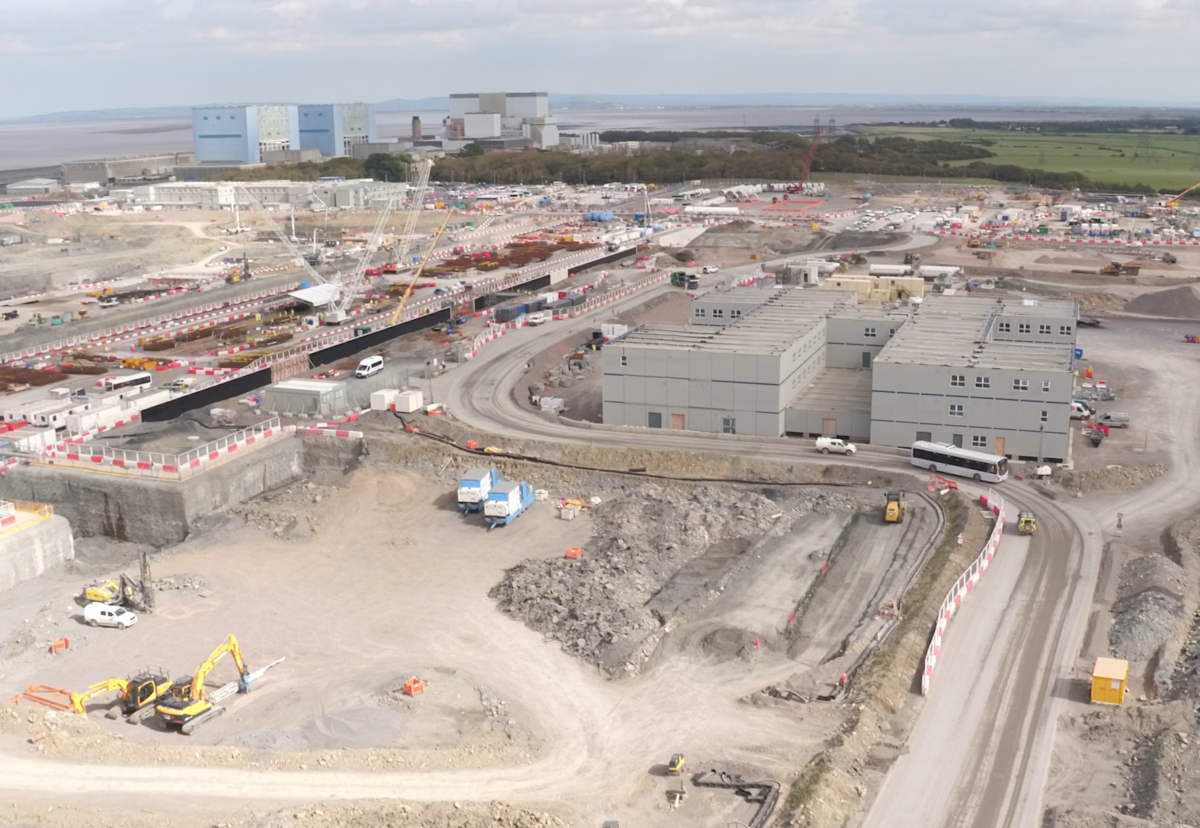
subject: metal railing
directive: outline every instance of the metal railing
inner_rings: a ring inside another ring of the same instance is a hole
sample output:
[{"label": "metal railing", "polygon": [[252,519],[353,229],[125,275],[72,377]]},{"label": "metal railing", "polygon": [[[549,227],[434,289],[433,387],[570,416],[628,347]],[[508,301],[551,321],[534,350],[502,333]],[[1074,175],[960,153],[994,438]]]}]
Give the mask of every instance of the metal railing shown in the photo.
[{"label": "metal railing", "polygon": [[269,289],[230,301],[210,303],[199,307],[132,321],[89,333],[83,333],[48,343],[32,346],[16,351],[0,354],[0,364],[22,360],[56,351],[78,347],[107,338],[127,334],[185,319],[178,327],[183,327],[201,321],[198,317],[206,313],[237,312],[239,308],[257,303],[263,299],[297,289],[300,283],[293,284]]},{"label": "metal railing", "polygon": [[72,446],[66,449],[58,448],[41,456],[36,462],[49,465],[76,467],[111,473],[180,481],[201,474],[218,462],[240,452],[253,449],[278,438],[289,431],[281,425],[280,417],[272,417],[263,422],[227,435],[179,455],[90,445]]}]

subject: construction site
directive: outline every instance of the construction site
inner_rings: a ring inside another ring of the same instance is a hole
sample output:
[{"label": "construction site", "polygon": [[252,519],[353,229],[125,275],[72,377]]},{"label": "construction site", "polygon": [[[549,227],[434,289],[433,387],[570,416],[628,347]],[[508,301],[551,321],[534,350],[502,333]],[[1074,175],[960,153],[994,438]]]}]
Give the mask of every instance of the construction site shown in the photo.
[{"label": "construction site", "polygon": [[[389,208],[332,215],[343,257],[316,257],[300,240],[327,217],[297,214],[297,229],[253,206],[212,223],[171,214],[26,215],[20,231],[73,239],[72,227],[116,227],[114,240],[63,242],[100,280],[57,266],[4,301],[21,316],[6,322],[0,503],[0,823],[17,825],[378,826],[885,825],[907,812],[929,825],[1127,826],[1195,822],[1195,617],[1200,601],[1190,470],[1199,463],[1191,385],[1200,252],[1179,245],[1166,257],[980,227],[1014,195],[963,187],[857,196],[849,189],[783,209],[742,189],[738,216],[667,212],[637,225],[649,195],[611,206],[632,220],[590,221],[577,212],[519,205],[484,213]],[[844,454],[822,454],[812,439],[603,424],[604,348],[646,324],[701,326],[692,310],[744,291],[783,289],[847,292],[867,322],[939,293],[939,304],[979,290],[1012,303],[1075,301],[1079,320],[1073,397],[1106,409],[1070,422],[1070,457],[1052,467],[1012,457],[1008,479],[995,484],[929,472],[899,448],[862,444]],[[147,294],[149,274],[118,274],[133,238],[166,281]],[[2,250],[0,270],[31,279],[50,253]],[[1116,695],[1095,703],[1097,659],[1125,663]]]}]

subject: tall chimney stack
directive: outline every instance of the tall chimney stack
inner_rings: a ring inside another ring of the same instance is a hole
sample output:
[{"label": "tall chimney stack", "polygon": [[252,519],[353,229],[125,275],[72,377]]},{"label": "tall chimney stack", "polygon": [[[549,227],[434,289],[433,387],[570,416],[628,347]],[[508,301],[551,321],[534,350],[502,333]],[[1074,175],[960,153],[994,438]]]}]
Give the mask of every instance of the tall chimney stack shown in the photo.
[{"label": "tall chimney stack", "polygon": [[419,140],[423,137],[421,120],[419,116],[413,116],[411,124],[411,137],[415,140]]}]

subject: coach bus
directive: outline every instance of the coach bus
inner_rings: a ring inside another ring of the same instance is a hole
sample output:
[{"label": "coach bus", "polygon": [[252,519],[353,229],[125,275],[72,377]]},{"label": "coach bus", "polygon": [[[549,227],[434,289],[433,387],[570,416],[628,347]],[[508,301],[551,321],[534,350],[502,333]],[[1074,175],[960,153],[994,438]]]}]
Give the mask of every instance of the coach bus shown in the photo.
[{"label": "coach bus", "polygon": [[119,391],[123,390],[144,391],[152,385],[153,379],[152,374],[145,372],[140,372],[122,376],[104,378],[103,383],[103,388],[105,392]]},{"label": "coach bus", "polygon": [[1008,475],[1008,460],[1004,457],[965,449],[948,444],[919,441],[912,444],[911,461],[913,465],[934,472],[972,478],[978,481],[997,483],[1005,480]]}]

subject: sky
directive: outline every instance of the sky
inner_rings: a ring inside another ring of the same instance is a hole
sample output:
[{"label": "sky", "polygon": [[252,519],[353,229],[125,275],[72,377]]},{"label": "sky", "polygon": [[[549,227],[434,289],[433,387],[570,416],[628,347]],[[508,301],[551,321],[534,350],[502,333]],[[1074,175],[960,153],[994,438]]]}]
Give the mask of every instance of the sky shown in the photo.
[{"label": "sky", "polygon": [[1200,36],[1199,0],[839,0],[343,0],[0,0],[0,51],[9,79],[0,102],[0,118],[69,110],[259,101],[320,102],[441,96],[455,91],[534,90],[556,93],[708,93],[785,92],[1082,97],[1143,103],[1200,101],[1185,65],[1159,59]]}]

